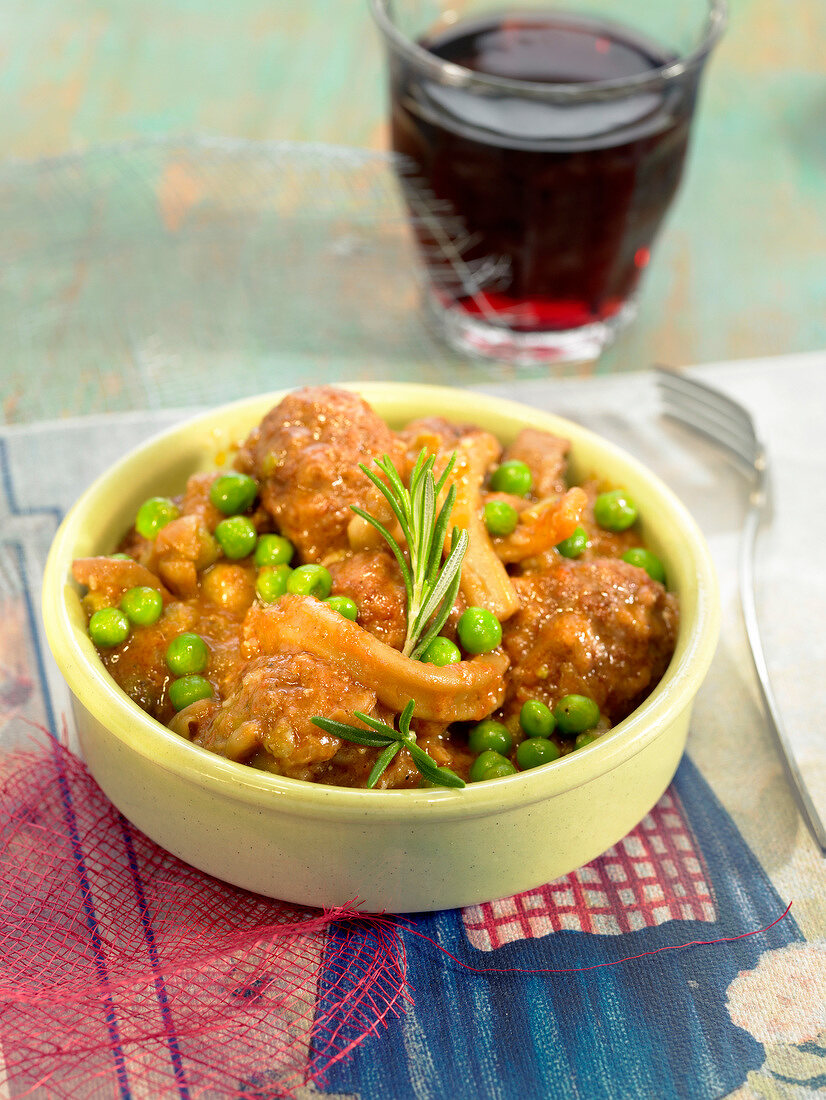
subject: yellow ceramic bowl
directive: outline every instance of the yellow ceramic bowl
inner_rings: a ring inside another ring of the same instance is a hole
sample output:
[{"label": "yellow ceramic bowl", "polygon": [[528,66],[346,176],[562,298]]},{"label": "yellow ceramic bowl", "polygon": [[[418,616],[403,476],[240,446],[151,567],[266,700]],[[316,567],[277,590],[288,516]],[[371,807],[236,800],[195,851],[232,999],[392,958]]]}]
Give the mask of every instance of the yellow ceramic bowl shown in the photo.
[{"label": "yellow ceramic bowl", "polygon": [[684,748],[692,703],[711,662],[718,635],[718,593],[711,559],[695,522],[667,487],[626,453],[571,422],[520,405],[448,388],[386,383],[354,386],[393,428],[419,416],[436,414],[486,427],[507,444],[525,425],[548,430],[572,440],[572,478],[596,475],[628,490],[639,506],[645,541],[664,561],[670,585],[682,604],[677,650],[663,679],[639,709],[592,745],[547,766],[460,789],[372,791],[306,783],[241,766],[187,742],[147,715],[108,676],[90,639],[70,567],[73,558],[111,552],[133,521],[138,505],[150,495],[179,493],[192,472],[214,468],[216,456],[244,436],[284,394],[274,393],[226,406],[156,437],[128,455],[90,487],[70,511],[55,538],[45,571],[43,603],[47,637],[57,662],[70,687],[83,755],[97,782],[128,819],[166,849],[211,875],[265,895],[323,907],[357,901],[363,910],[416,911],[456,907],[504,896],[545,883],[593,859],[632,829],[652,807],[672,779]]}]

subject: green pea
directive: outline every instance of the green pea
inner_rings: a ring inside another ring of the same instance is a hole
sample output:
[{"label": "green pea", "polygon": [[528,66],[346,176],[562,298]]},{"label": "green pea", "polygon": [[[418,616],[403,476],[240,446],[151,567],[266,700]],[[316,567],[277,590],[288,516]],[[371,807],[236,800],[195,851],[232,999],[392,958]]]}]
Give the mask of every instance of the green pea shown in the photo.
[{"label": "green pea", "polygon": [[598,723],[600,715],[599,709],[596,703],[588,697],[576,694],[569,694],[559,700],[553,711],[559,731],[566,736],[572,736],[591,729]]},{"label": "green pea", "polygon": [[511,460],[503,463],[495,470],[491,478],[490,485],[492,490],[518,496],[527,496],[532,487],[532,477],[529,467],[523,462],[519,460]]},{"label": "green pea", "polygon": [[533,737],[524,741],[517,747],[516,754],[518,766],[522,770],[528,770],[556,760],[560,757],[560,749],[551,741],[542,737]]},{"label": "green pea", "polygon": [[211,503],[225,515],[235,515],[246,511],[254,502],[258,494],[258,484],[253,478],[245,474],[234,472],[230,472],[218,477],[211,485],[209,495]]},{"label": "green pea", "polygon": [[109,555],[110,560],[124,560],[129,561],[134,560],[127,553],[120,552]]},{"label": "green pea", "polygon": [[539,700],[528,700],[522,706],[519,719],[521,728],[528,738],[533,738],[537,737],[546,738],[550,737],[556,727],[556,721],[549,707]]},{"label": "green pea", "polygon": [[501,625],[494,614],[487,609],[476,607],[470,607],[465,610],[459,620],[457,628],[458,637],[462,646],[468,653],[477,654],[488,652],[494,649],[501,643],[502,635]]},{"label": "green pea", "polygon": [[512,533],[517,526],[519,515],[516,509],[507,502],[499,501],[490,501],[484,505],[484,519],[488,531],[492,536],[503,537]]},{"label": "green pea", "polygon": [[203,677],[199,675],[185,675],[173,681],[169,686],[169,699],[176,711],[180,711],[195,702],[213,696],[213,689],[210,683]]},{"label": "green pea", "polygon": [[135,522],[135,528],[140,535],[149,540],[154,540],[160,530],[170,522],[180,516],[180,510],[170,498],[160,497],[152,497],[145,501],[139,508]]},{"label": "green pea", "polygon": [[598,495],[594,504],[594,516],[598,524],[605,529],[616,532],[621,532],[631,527],[638,517],[637,508],[624,489],[616,489]]},{"label": "green pea", "polygon": [[587,534],[583,527],[578,526],[570,536],[556,545],[558,552],[567,558],[573,559],[577,558],[587,549],[588,539]]},{"label": "green pea", "polygon": [[575,749],[579,749],[585,747],[598,739],[598,735],[587,731],[578,734],[575,740]]},{"label": "green pea", "polygon": [[88,628],[91,639],[98,648],[110,648],[126,641],[130,632],[130,626],[128,616],[116,607],[109,607],[98,610],[91,616]]},{"label": "green pea", "polygon": [[440,667],[461,662],[461,653],[458,647],[449,639],[438,635],[428,645],[419,659],[424,663],[430,663]]},{"label": "green pea", "polygon": [[642,547],[636,547],[628,550],[622,556],[622,561],[644,569],[653,580],[665,584],[665,571],[661,560],[652,552]]},{"label": "green pea", "polygon": [[274,602],[287,591],[287,584],[291,569],[285,564],[271,566],[264,566],[259,570],[256,580],[256,590],[259,597],[265,604]]},{"label": "green pea", "polygon": [[468,739],[468,746],[471,751],[478,754],[489,750],[494,751],[506,757],[512,749],[512,736],[505,725],[492,719],[487,719],[478,723],[470,732]]},{"label": "green pea", "polygon": [[209,652],[206,642],[197,634],[190,632],[184,632],[172,640],[166,651],[166,662],[171,672],[178,676],[184,676],[194,673],[200,673],[206,668]]},{"label": "green pea", "polygon": [[515,774],[517,770],[508,759],[496,751],[486,750],[476,757],[469,770],[469,777],[472,782],[485,781],[510,775]]},{"label": "green pea", "polygon": [[322,600],[327,598],[330,594],[332,583],[332,577],[326,568],[317,564],[307,564],[298,567],[291,572],[287,584],[287,591],[294,594],[313,596]]},{"label": "green pea", "polygon": [[259,537],[255,551],[254,562],[257,567],[282,565],[290,562],[294,553],[294,545],[286,538],[276,534],[264,534]]},{"label": "green pea", "polygon": [[147,586],[136,586],[125,592],[120,602],[120,607],[126,614],[133,624],[144,626],[154,624],[160,617],[163,610],[163,601],[160,593],[157,589]]},{"label": "green pea", "polygon": [[323,602],[347,619],[355,622],[358,617],[358,606],[351,598],[341,595],[327,597]]},{"label": "green pea", "polygon": [[256,545],[257,539],[257,532],[252,520],[244,516],[236,515],[219,522],[215,529],[215,536],[225,556],[232,560],[242,559],[252,553]]}]

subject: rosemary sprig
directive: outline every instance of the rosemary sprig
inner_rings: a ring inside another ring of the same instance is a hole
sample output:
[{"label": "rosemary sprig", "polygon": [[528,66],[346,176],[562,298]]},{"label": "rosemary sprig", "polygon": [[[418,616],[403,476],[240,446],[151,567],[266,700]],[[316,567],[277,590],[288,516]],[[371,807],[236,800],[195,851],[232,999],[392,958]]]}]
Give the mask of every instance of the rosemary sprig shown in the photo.
[{"label": "rosemary sprig", "polygon": [[433,471],[435,458],[423,449],[419,455],[410,478],[410,489],[406,488],[395,466],[386,454],[374,463],[386,477],[386,482],[362,463],[359,467],[387,500],[399,524],[406,542],[409,562],[397,540],[379,520],[355,505],[351,509],[375,528],[388,543],[400,567],[407,595],[407,629],[402,655],[418,659],[443,626],[455,601],[460,584],[462,563],[468,546],[468,532],[453,527],[449,554],[442,565],[442,556],[449,522],[456,496],[456,486],[451,485],[440,510],[436,513],[436,503],[455,464],[456,456],[454,451],[437,483]]},{"label": "rosemary sprig", "polygon": [[410,699],[399,717],[398,730],[357,710],[353,715],[369,726],[367,730],[359,727],[321,717],[312,717],[313,724],[326,732],[357,744],[383,749],[370,773],[367,782],[367,788],[374,788],[378,780],[402,747],[406,748],[421,775],[433,784],[460,789],[465,786],[464,781],[450,769],[437,765],[430,755],[416,743],[416,734],[409,729],[415,703]]}]

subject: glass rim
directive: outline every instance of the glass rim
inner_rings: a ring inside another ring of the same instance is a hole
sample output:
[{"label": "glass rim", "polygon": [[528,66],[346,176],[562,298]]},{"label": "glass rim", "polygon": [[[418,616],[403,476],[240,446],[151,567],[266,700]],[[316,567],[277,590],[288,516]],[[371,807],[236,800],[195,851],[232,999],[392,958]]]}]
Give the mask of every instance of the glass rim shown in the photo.
[{"label": "glass rim", "polygon": [[438,57],[400,31],[391,18],[389,8],[392,0],[368,0],[372,16],[388,45],[439,83],[485,93],[507,93],[519,97],[566,103],[615,98],[625,93],[655,89],[676,81],[701,67],[726,28],[728,16],[728,0],[706,0],[707,14],[699,42],[691,51],[663,65],[632,76],[595,81],[560,83],[526,81],[480,73]]}]

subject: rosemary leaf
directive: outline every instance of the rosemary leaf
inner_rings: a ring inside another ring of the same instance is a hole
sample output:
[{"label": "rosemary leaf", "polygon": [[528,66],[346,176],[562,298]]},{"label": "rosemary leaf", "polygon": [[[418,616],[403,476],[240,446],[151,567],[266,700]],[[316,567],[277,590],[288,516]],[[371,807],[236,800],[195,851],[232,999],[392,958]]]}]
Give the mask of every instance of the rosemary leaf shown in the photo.
[{"label": "rosemary leaf", "polygon": [[390,482],[398,498],[403,499],[405,490],[403,482],[389,456],[385,454],[377,464]]},{"label": "rosemary leaf", "polygon": [[316,716],[311,719],[312,723],[326,732],[341,738],[370,747],[384,747],[387,742],[386,737],[377,735],[361,728],[322,717]]},{"label": "rosemary leaf", "polygon": [[379,733],[386,739],[399,740],[404,736],[403,733],[374,718],[359,711],[355,711],[354,716],[366,724],[372,729]]},{"label": "rosemary leaf", "polygon": [[351,505],[352,510],[376,529],[383,536],[393,552],[401,571],[409,604],[413,597],[413,579],[408,565],[401,548],[395,538],[381,522],[359,507]]},{"label": "rosemary leaf", "polygon": [[374,788],[378,780],[390,764],[402,746],[401,741],[390,743],[379,756],[370,773],[367,780],[366,786],[370,789]]},{"label": "rosemary leaf", "polygon": [[410,477],[411,491],[418,481],[420,477],[427,458],[426,450],[423,447],[419,454]]},{"label": "rosemary leaf", "polygon": [[384,538],[399,564],[405,585],[407,627],[402,655],[420,657],[424,649],[419,643],[423,632],[434,638],[431,619],[436,616],[436,634],[444,624],[451,607],[444,605],[445,593],[459,591],[453,580],[460,573],[469,538],[458,538],[455,527],[447,560],[443,563],[445,541],[457,490],[452,484],[441,508],[437,509],[438,499],[455,464],[456,454],[451,455],[437,483],[434,478],[435,456],[428,456],[424,447],[417,457],[410,479],[409,488],[405,487],[393,463],[387,455],[373,461],[387,480],[383,482],[373,471],[360,467],[372,484],[378,488],[390,505],[405,539],[407,556],[395,536],[379,520],[360,508],[351,505],[352,510],[372,525]]},{"label": "rosemary leaf", "polygon": [[415,659],[420,659],[421,655],[430,643],[440,632],[452,609],[457,597],[461,579],[461,573],[457,571],[445,595],[441,606],[437,612],[427,630],[420,640],[411,656]]},{"label": "rosemary leaf", "polygon": [[460,531],[458,538],[453,538],[451,551],[438,579],[421,609],[414,628],[418,636],[433,615],[456,576],[460,576],[460,569],[466,550],[469,537],[466,531]]},{"label": "rosemary leaf", "polygon": [[411,556],[411,561],[417,582],[420,583],[420,571],[419,566],[421,561],[423,541],[427,534],[426,520],[423,514],[428,467],[427,461],[425,462],[411,481],[410,495],[413,533],[414,543],[408,546]]},{"label": "rosemary leaf", "polygon": [[368,777],[367,786],[372,789],[400,749],[406,747],[417,769],[426,779],[434,784],[451,787],[465,787],[464,782],[449,769],[441,767],[416,743],[415,735],[409,730],[415,704],[411,699],[400,714],[397,729],[361,712],[354,712],[354,716],[370,726],[369,730],[317,716],[311,719],[314,725],[343,739],[359,744],[382,749]]},{"label": "rosemary leaf", "polygon": [[408,741],[404,744],[421,774],[432,780],[437,772],[438,767],[431,757],[413,741]]},{"label": "rosemary leaf", "polygon": [[399,731],[406,737],[410,735],[410,724],[415,707],[415,702],[411,699],[404,707],[399,717]]},{"label": "rosemary leaf", "polygon": [[[400,505],[397,494],[394,492],[395,486],[391,489],[388,485],[364,465],[360,464],[360,468],[362,471],[382,494],[388,502],[403,530],[405,530],[407,523],[407,517]],[[397,479],[399,477],[391,464],[391,468]],[[366,513],[359,513],[364,516]],[[385,467],[380,467],[383,471]],[[354,506],[352,510],[357,510]]]},{"label": "rosemary leaf", "polygon": [[438,766],[433,760],[421,747],[414,743],[408,743],[406,746],[420,774],[431,782],[448,787],[461,788],[465,786],[464,781],[449,769]]},{"label": "rosemary leaf", "polygon": [[438,573],[442,558],[447,532],[448,523],[456,497],[456,486],[452,485],[437,518],[433,533],[433,538],[428,559],[427,576],[429,581],[433,584]]},{"label": "rosemary leaf", "polygon": [[422,582],[427,575],[434,532],[435,502],[435,495],[432,477],[425,477],[423,484],[421,506],[418,528],[419,534],[418,561]]}]

